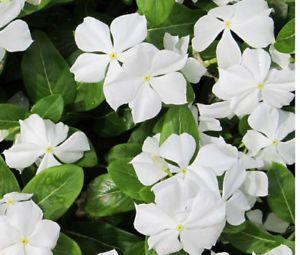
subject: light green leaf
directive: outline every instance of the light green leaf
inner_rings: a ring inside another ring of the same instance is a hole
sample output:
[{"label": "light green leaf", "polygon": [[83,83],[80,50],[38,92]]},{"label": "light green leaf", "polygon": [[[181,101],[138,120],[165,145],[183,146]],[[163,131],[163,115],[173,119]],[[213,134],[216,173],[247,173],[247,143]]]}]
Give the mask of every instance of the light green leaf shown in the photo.
[{"label": "light green leaf", "polygon": [[278,163],[273,163],[272,167],[270,168],[268,172],[269,186],[269,190],[268,203],[273,212],[280,218],[285,221],[295,224],[295,176],[291,173],[289,169]]},{"label": "light green leaf", "polygon": [[129,143],[125,144],[120,144],[113,147],[108,154],[106,158],[107,158],[107,162],[110,163],[115,160],[122,158],[129,158],[131,159],[141,152],[142,148],[141,144],[133,143]]},{"label": "light green leaf", "polygon": [[32,107],[31,112],[39,115],[43,118],[45,119],[49,119],[55,122],[58,122],[61,118],[64,108],[64,102],[62,96],[59,94],[55,94],[51,95],[41,99]]},{"label": "light green leaf", "polygon": [[197,124],[195,119],[190,109],[185,105],[181,106],[174,106],[170,107],[164,118],[164,120],[160,138],[160,143],[162,143],[172,134],[177,134],[188,133],[193,136],[196,142],[196,144],[198,144],[199,138],[199,133]]},{"label": "light green leaf", "polygon": [[4,129],[15,128],[19,126],[19,120],[22,120],[26,118],[27,113],[26,109],[19,107],[15,105],[9,104],[0,104],[0,129]]},{"label": "light green leaf", "polygon": [[142,14],[145,14],[150,23],[154,25],[158,25],[164,22],[169,16],[172,10],[175,3],[175,0],[162,0],[164,1],[158,0],[136,0],[139,9]]},{"label": "light green leaf", "polygon": [[95,178],[89,186],[87,193],[86,201],[84,209],[87,213],[93,217],[101,217],[113,215],[119,213],[126,212],[134,209],[134,205],[133,200],[120,191],[115,184],[108,174],[104,174]]},{"label": "light green leaf", "polygon": [[276,39],[276,43],[274,45],[277,50],[283,53],[294,53],[295,51],[295,19],[292,19],[282,28],[278,35]]},{"label": "light green leaf", "polygon": [[80,248],[76,242],[66,235],[62,233],[60,233],[60,236],[56,246],[52,253],[55,255],[80,255],[82,254]]},{"label": "light green leaf", "polygon": [[83,181],[84,177],[82,168],[75,165],[68,164],[64,165],[58,166],[43,170],[42,172],[38,174],[27,184],[23,190],[24,193],[30,193],[34,194],[34,200],[43,210],[45,218],[52,220],[55,220],[62,216],[69,208],[73,203],[80,193],[83,185]]},{"label": "light green leaf", "polygon": [[35,32],[33,35],[34,42],[24,55],[22,62],[22,72],[23,78],[28,94],[32,101],[36,102],[41,99],[49,95],[57,94],[61,94],[64,100],[65,105],[69,105],[74,102],[76,90],[76,85],[73,76],[70,72],[70,67],[54,46],[45,33],[41,32]]},{"label": "light green leaf", "polygon": [[2,158],[0,155],[0,200],[5,194],[16,191],[20,191],[20,188],[16,179],[14,175],[7,166],[5,162]]},{"label": "light green leaf", "polygon": [[108,167],[108,171],[112,179],[121,191],[123,192],[130,197],[134,199],[141,200],[141,198],[139,194],[139,191],[144,187],[139,181],[136,175],[135,171],[133,167],[129,162],[130,159],[126,159],[122,159],[116,160],[111,163]]}]

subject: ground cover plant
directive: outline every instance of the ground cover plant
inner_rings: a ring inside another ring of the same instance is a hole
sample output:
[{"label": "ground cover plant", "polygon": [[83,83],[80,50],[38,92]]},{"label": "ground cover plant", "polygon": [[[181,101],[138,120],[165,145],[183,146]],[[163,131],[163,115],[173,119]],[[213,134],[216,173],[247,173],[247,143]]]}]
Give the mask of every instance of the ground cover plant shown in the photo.
[{"label": "ground cover plant", "polygon": [[294,108],[295,72],[295,0],[59,0],[0,0],[0,255],[171,255],[238,255],[242,254],[289,255],[295,254],[295,112]]}]

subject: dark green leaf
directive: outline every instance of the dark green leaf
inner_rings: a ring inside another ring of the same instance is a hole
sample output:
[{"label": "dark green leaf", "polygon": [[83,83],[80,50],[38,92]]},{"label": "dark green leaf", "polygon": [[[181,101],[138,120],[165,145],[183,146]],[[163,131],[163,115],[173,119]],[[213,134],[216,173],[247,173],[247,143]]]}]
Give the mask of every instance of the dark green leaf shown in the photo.
[{"label": "dark green leaf", "polygon": [[0,157],[0,200],[5,194],[16,191],[20,191],[20,188],[16,179],[14,175],[7,166],[1,156]]},{"label": "dark green leaf", "polygon": [[34,199],[37,204],[43,209],[44,215],[47,219],[55,220],[63,215],[69,208],[73,203],[77,197],[80,193],[83,185],[83,181],[84,177],[82,169],[76,165],[72,165],[66,164],[67,165],[62,165],[43,170],[42,172],[38,174],[27,184],[23,190],[24,193],[30,193],[34,194]]},{"label": "dark green leaf", "polygon": [[270,168],[268,172],[269,186],[269,190],[268,203],[273,212],[281,219],[290,223],[295,223],[295,179],[293,174],[287,168],[282,165],[278,163],[273,163],[272,167]]},{"label": "dark green leaf", "polygon": [[0,129],[6,129],[19,127],[19,120],[22,120],[26,118],[27,112],[25,109],[11,104],[0,104]]},{"label": "dark green leaf", "polygon": [[110,163],[115,160],[123,158],[128,158],[132,159],[133,158],[138,154],[140,153],[142,148],[141,144],[132,143],[128,143],[126,144],[121,144],[114,146],[108,154],[107,157],[107,162]]},{"label": "dark green leaf", "polygon": [[86,203],[84,209],[88,214],[94,217],[101,217],[113,215],[118,213],[130,211],[134,208],[133,200],[120,191],[107,173],[94,179],[92,183],[89,186],[87,193]]},{"label": "dark green leaf", "polygon": [[80,248],[76,242],[69,237],[62,233],[60,233],[60,236],[56,246],[52,253],[55,255],[80,255],[82,254]]},{"label": "dark green leaf", "polygon": [[276,39],[276,43],[274,45],[277,50],[283,53],[294,53],[295,49],[295,19],[293,19],[287,23],[282,29],[279,33]]},{"label": "dark green leaf", "polygon": [[69,105],[74,102],[76,90],[76,84],[70,71],[70,67],[54,46],[45,33],[40,32],[33,33],[34,42],[24,55],[22,62],[22,72],[24,81],[28,94],[32,101],[36,102],[46,96],[56,94],[62,94],[65,105]]}]

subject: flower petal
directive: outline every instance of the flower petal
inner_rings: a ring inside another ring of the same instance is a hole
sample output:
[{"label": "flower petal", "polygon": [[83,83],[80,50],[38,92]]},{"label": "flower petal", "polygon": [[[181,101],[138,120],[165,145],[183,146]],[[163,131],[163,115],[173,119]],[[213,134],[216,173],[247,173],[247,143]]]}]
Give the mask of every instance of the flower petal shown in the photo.
[{"label": "flower petal", "polygon": [[17,17],[20,13],[24,6],[25,2],[25,0],[12,0],[10,1],[0,2],[0,28],[4,27],[6,25]]},{"label": "flower petal", "polygon": [[21,20],[16,20],[12,22],[1,31],[0,32],[0,47],[3,48],[9,52],[13,52],[24,51],[32,44],[33,40],[32,40],[30,32],[27,23]]},{"label": "flower petal", "polygon": [[55,247],[60,233],[60,226],[56,223],[53,221],[47,220],[43,220],[39,222],[34,231],[29,238],[30,240],[30,244],[33,246],[37,246],[45,248],[47,248],[51,250]]},{"label": "flower petal", "polygon": [[92,17],[86,17],[82,23],[76,28],[75,33],[75,40],[77,45],[80,50],[87,52],[101,52],[110,53],[112,50],[112,45],[109,28],[106,24]]},{"label": "flower petal", "polygon": [[150,119],[154,117],[160,112],[161,108],[161,100],[159,96],[149,85],[145,83],[139,89],[135,97],[129,104],[129,106],[132,110],[132,114],[134,122],[137,123]]},{"label": "flower petal", "polygon": [[168,50],[161,50],[155,54],[152,64],[152,75],[155,76],[163,75],[181,70],[186,64],[187,60],[187,54],[185,55],[181,55],[172,51]]},{"label": "flower petal", "polygon": [[202,17],[196,22],[196,23],[194,27],[194,32],[195,36],[192,40],[192,45],[193,49],[200,52],[205,50],[216,38],[221,32],[224,28],[224,25],[222,21],[211,15],[207,15]]},{"label": "flower petal", "polygon": [[278,151],[278,152],[280,155],[284,160],[286,164],[291,165],[295,163],[295,139],[293,139],[287,142],[280,142],[277,147]]},{"label": "flower petal", "polygon": [[186,94],[187,87],[186,82],[182,74],[178,72],[173,72],[175,73],[168,73],[168,74],[157,77],[152,78],[151,82],[150,83],[153,88],[159,95],[162,101],[166,104],[170,104],[179,105],[187,103]]},{"label": "flower petal", "polygon": [[37,255],[51,255],[53,254],[50,249],[42,247],[37,246],[33,246],[30,244],[29,244],[25,247],[26,253],[24,254]]},{"label": "flower petal", "polygon": [[81,158],[83,157],[85,151],[89,151],[90,147],[87,136],[82,132],[78,131],[73,134],[64,142],[60,145],[54,149],[54,155],[61,161],[65,163],[71,163],[75,162]]},{"label": "flower petal", "polygon": [[266,147],[271,145],[271,143],[270,139],[269,139],[260,133],[256,131],[252,130],[248,130],[244,137],[242,141],[246,147],[249,151],[249,153],[251,156],[255,156],[260,150]]},{"label": "flower petal", "polygon": [[128,49],[142,42],[146,38],[147,34],[147,21],[145,17],[136,13],[133,14],[129,14],[120,16],[113,20],[110,27],[113,39],[114,45],[114,50],[118,53]]},{"label": "flower petal", "polygon": [[256,197],[260,197],[267,196],[268,194],[268,178],[266,174],[264,172],[260,171],[248,171],[247,174],[247,176],[244,183],[242,188],[248,195]]},{"label": "flower petal", "polygon": [[70,70],[75,76],[75,80],[79,82],[82,82],[95,83],[103,80],[105,76],[110,59],[109,56],[102,54],[87,53],[83,53],[78,57],[73,65]]},{"label": "flower petal", "polygon": [[1,235],[0,242],[0,247],[1,253],[2,253],[4,249],[9,247],[12,245],[13,245],[18,242],[20,238],[20,234],[17,229],[10,225],[7,217],[2,215],[0,215],[0,237]]},{"label": "flower petal", "polygon": [[217,47],[216,52],[218,64],[219,67],[225,69],[231,66],[240,64],[242,58],[240,49],[238,45],[234,39],[230,31],[231,30],[225,29],[221,39],[218,44]]},{"label": "flower petal", "polygon": [[207,70],[204,66],[204,65],[194,58],[190,57],[190,59],[189,57],[185,66],[181,71],[185,77],[187,81],[188,81],[191,83],[198,83],[203,75],[207,72]]},{"label": "flower petal", "polygon": [[52,167],[61,165],[61,163],[57,161],[53,154],[51,153],[46,153],[39,164],[39,166],[36,173],[37,174],[46,169]]},{"label": "flower petal", "polygon": [[182,246],[178,238],[179,234],[177,230],[173,229],[175,230],[167,230],[163,231],[160,233],[153,235],[149,237],[148,242],[149,250],[154,249],[157,253],[159,255],[165,255],[169,254],[174,253],[182,249]]},{"label": "flower petal", "polygon": [[157,234],[165,230],[170,229],[175,229],[177,225],[175,221],[171,218],[156,205],[152,203],[148,204],[144,204],[136,205],[136,216],[134,222],[134,226],[136,230],[145,235],[152,235]]},{"label": "flower petal", "polygon": [[187,133],[182,133],[184,134],[176,135],[178,134],[173,134],[167,138],[164,142],[160,147],[160,155],[165,158],[172,161],[176,162],[181,167],[187,167],[195,152],[196,147],[196,143],[194,138],[190,135]]}]

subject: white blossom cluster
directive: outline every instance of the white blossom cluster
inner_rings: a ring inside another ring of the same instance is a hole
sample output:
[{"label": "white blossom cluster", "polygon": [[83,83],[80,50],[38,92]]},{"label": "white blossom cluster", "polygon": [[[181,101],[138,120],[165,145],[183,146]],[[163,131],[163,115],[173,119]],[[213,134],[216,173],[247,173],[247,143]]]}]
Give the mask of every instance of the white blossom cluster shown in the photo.
[{"label": "white blossom cluster", "polygon": [[58,224],[52,221],[44,219],[42,210],[31,199],[33,194],[29,194],[13,192],[5,195],[0,201],[0,254],[10,254],[27,255],[32,254],[47,255],[52,254],[52,250],[55,248],[60,232],[60,228]]}]

